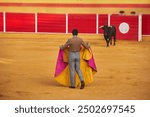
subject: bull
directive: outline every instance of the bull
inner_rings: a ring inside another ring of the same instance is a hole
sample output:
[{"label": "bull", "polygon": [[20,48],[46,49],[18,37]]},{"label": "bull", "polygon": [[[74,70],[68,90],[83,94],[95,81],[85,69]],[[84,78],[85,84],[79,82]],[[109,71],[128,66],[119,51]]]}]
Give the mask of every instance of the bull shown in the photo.
[{"label": "bull", "polygon": [[111,46],[112,44],[112,36],[114,40],[114,45],[116,45],[116,27],[114,26],[103,25],[105,26],[101,26],[98,28],[102,28],[104,32],[104,39],[106,40],[107,46],[108,48],[110,43]]}]

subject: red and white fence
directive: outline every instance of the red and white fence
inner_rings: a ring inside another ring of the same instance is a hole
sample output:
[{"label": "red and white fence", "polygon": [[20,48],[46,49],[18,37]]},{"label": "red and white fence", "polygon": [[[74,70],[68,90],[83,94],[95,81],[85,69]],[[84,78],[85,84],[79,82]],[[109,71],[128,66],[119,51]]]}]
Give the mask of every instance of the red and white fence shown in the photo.
[{"label": "red and white fence", "polygon": [[105,14],[58,14],[38,13],[9,13],[1,12],[0,15],[0,32],[25,32],[46,33],[63,33],[67,34],[71,32],[73,28],[78,28],[78,29],[80,33],[95,34],[99,34],[103,32],[99,27],[100,26],[105,24],[112,25],[116,26],[117,32],[117,39],[142,41],[141,40],[142,33],[144,35],[150,35],[150,15],[123,16],[112,14],[113,15]]}]

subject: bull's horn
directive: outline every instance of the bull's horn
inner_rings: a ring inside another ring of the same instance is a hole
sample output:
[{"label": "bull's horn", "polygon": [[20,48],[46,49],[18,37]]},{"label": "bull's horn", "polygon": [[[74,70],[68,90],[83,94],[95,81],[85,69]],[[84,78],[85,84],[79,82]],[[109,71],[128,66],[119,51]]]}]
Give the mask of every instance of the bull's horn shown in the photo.
[{"label": "bull's horn", "polygon": [[102,26],[98,27],[100,28],[104,27]]}]

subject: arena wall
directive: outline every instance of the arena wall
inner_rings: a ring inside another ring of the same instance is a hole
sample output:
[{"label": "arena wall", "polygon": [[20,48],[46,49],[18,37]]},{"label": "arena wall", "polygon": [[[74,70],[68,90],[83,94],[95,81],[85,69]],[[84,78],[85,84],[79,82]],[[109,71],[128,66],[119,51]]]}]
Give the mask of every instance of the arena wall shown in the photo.
[{"label": "arena wall", "polygon": [[131,11],[135,11],[138,14],[149,14],[150,8],[150,1],[148,0],[112,0],[89,0],[29,0],[31,1],[23,0],[1,0],[0,3],[0,12],[4,11],[9,12],[26,12],[30,13],[35,12],[54,13],[94,13],[107,14],[105,13],[115,14],[119,12],[120,10],[124,10],[126,14],[130,14]]},{"label": "arena wall", "polygon": [[[3,12],[10,13],[41,13],[60,14],[67,14],[65,13],[72,14],[116,14],[120,13],[118,12],[122,10],[126,11],[125,12],[125,15],[130,15],[131,10],[132,11],[135,11],[137,15],[139,14],[143,14],[144,16],[142,24],[143,34],[146,35],[150,35],[150,31],[149,27],[150,23],[149,24],[150,10],[150,1],[148,0],[113,0],[115,1],[109,0],[65,0],[29,0],[31,1],[23,0],[1,0],[0,3],[0,20],[2,20],[2,14]],[[2,21],[0,22],[0,26],[1,30],[3,28]]]}]

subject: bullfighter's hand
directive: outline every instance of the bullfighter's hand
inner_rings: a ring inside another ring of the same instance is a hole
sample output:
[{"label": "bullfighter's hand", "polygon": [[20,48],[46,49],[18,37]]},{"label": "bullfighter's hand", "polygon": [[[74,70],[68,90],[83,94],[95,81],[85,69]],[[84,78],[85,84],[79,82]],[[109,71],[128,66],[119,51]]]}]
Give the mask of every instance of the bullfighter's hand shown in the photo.
[{"label": "bullfighter's hand", "polygon": [[61,45],[58,47],[62,50],[63,49],[63,45]]},{"label": "bullfighter's hand", "polygon": [[88,41],[87,43],[88,47],[90,47],[90,43]]}]

